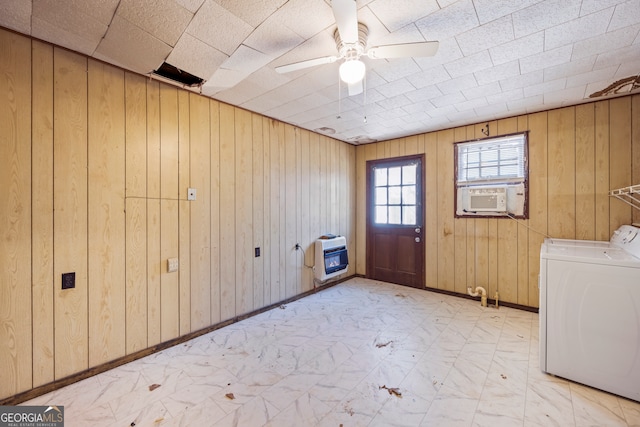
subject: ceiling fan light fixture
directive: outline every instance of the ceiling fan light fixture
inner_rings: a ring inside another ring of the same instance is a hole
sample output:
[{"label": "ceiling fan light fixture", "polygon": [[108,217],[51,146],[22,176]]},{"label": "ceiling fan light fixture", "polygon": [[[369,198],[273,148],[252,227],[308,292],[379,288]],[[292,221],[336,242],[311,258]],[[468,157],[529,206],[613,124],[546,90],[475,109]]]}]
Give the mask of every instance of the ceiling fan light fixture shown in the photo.
[{"label": "ceiling fan light fixture", "polygon": [[339,70],[340,79],[344,82],[348,84],[354,84],[360,82],[364,77],[366,68],[364,63],[358,59],[350,59],[352,60],[347,60],[340,65]]}]

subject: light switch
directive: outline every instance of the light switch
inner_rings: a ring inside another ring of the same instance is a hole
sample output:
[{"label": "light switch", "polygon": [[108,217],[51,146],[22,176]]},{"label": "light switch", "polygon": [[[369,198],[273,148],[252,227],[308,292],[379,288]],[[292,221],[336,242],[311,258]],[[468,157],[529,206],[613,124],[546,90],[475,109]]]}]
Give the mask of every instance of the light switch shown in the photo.
[{"label": "light switch", "polygon": [[178,271],[179,263],[178,258],[169,258],[167,261],[167,272],[174,272]]}]

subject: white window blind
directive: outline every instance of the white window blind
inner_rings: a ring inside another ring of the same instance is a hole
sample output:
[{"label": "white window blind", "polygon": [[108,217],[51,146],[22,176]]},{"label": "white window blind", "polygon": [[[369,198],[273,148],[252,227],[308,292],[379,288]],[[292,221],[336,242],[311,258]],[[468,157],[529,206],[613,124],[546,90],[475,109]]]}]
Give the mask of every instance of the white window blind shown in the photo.
[{"label": "white window blind", "polygon": [[514,182],[525,181],[525,134],[517,134],[508,136],[457,144],[457,184],[471,184],[503,182]]}]

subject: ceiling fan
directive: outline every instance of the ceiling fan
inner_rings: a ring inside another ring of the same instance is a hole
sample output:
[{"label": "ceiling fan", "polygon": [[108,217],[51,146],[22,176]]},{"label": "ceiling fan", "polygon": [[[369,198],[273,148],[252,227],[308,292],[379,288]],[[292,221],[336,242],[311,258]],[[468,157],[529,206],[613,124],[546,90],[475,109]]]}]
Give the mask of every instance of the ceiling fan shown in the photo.
[{"label": "ceiling fan", "polygon": [[338,55],[327,56],[293,63],[274,68],[279,73],[285,73],[334,62],[344,59],[339,69],[340,79],[348,85],[350,96],[360,94],[363,89],[362,81],[366,71],[365,65],[360,59],[361,55],[374,59],[384,59],[408,57],[426,57],[435,55],[440,44],[436,41],[408,43],[378,46],[366,49],[368,29],[365,24],[358,22],[356,0],[332,0],[332,8],[337,27],[334,33]]}]

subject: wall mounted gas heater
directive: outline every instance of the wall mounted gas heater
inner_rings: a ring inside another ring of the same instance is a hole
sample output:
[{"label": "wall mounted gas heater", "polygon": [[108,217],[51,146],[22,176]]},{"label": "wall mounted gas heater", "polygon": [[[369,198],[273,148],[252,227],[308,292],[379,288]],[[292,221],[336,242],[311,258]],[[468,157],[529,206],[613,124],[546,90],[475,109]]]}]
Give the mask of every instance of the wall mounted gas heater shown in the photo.
[{"label": "wall mounted gas heater", "polygon": [[314,275],[317,280],[324,281],[330,278],[337,276],[346,272],[348,267],[348,255],[345,236],[324,236],[315,242],[315,258]]}]

